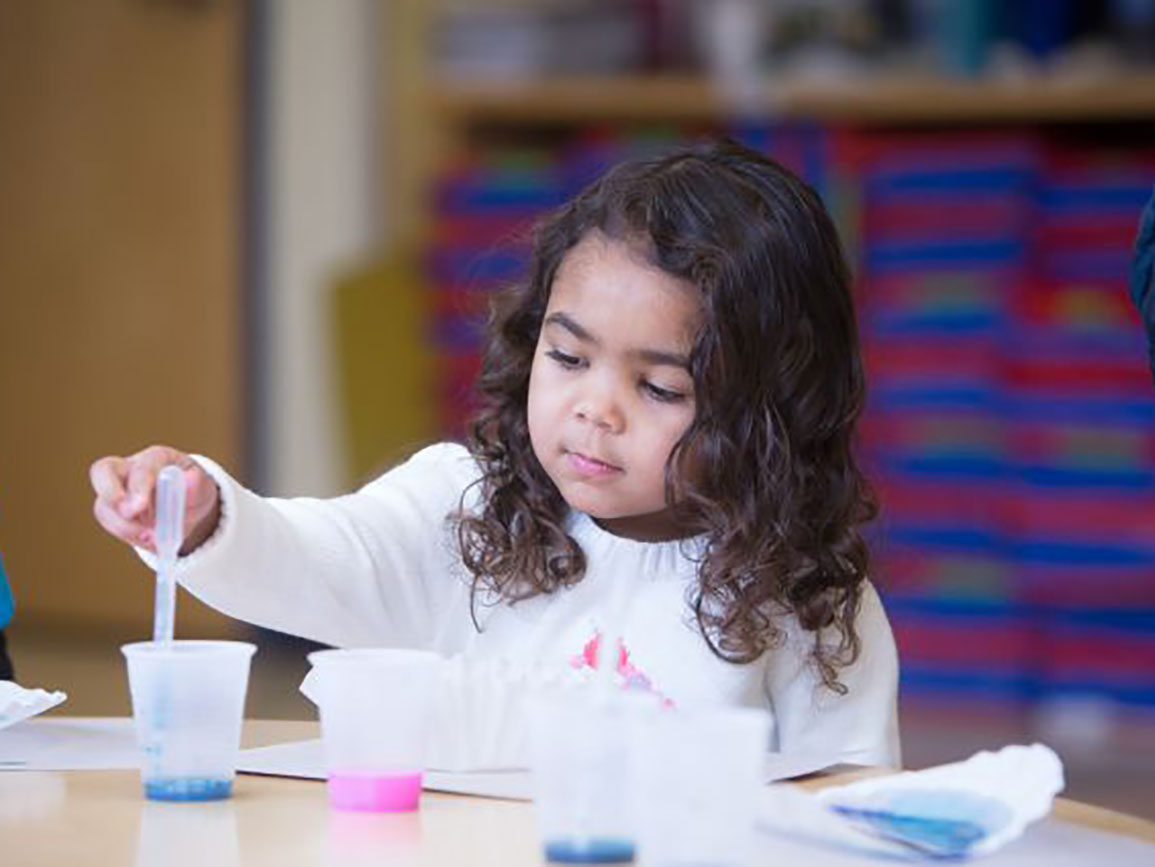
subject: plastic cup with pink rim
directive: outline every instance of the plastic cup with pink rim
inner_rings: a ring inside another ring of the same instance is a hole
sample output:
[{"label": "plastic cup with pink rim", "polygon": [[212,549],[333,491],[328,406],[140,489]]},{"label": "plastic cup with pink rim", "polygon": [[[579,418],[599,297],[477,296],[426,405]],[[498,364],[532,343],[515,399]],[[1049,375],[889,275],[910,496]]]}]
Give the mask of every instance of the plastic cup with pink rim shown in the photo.
[{"label": "plastic cup with pink rim", "polygon": [[442,671],[442,658],[433,652],[403,649],[365,648],[321,650],[310,654],[312,689],[320,714],[330,804],[335,810],[370,812],[406,812],[418,809],[422,785],[426,738],[434,693]]}]

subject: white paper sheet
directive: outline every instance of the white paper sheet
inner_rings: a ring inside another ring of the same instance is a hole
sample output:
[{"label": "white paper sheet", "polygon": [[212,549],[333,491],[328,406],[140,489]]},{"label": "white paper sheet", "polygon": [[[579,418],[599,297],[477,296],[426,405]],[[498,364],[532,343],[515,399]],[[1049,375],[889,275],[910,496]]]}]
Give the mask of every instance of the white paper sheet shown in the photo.
[{"label": "white paper sheet", "polygon": [[[237,770],[247,773],[319,779],[325,779],[323,752],[320,740],[315,739],[242,750]],[[428,769],[424,776],[424,788],[428,790],[519,800],[531,800],[530,774],[524,770],[511,770],[452,773]],[[829,758],[810,754],[773,754],[767,754],[764,772],[766,782],[788,779],[821,770],[833,764]]]},{"label": "white paper sheet", "polygon": [[[56,718],[27,720],[0,733],[0,770],[36,770],[43,771],[132,769],[139,768],[139,755],[131,718],[88,719]],[[320,740],[308,740],[244,750],[240,754],[238,771],[248,773],[315,779],[325,779]],[[523,770],[484,771],[465,773],[452,773],[430,770],[425,774],[425,789],[506,799],[530,800],[530,776]],[[765,773],[767,781],[785,779],[820,770],[830,765],[829,759],[811,755],[767,754]]]},{"label": "white paper sheet", "polygon": [[[826,770],[840,764],[840,758],[814,753],[781,753],[773,752],[764,755],[763,782],[770,783],[789,780]],[[853,766],[846,765],[847,770]]]},{"label": "white paper sheet", "polygon": [[134,769],[139,767],[139,755],[132,722],[130,718],[84,719],[54,718],[26,720],[0,732],[0,770],[33,770],[44,771]]}]

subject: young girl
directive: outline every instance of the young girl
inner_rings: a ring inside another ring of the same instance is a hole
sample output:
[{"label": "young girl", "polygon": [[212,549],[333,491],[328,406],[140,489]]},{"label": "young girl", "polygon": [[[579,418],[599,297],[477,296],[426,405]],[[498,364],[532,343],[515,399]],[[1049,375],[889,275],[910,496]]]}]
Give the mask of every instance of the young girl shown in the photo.
[{"label": "young girl", "polygon": [[673,706],[743,705],[767,708],[773,719],[772,749],[817,751],[849,761],[898,765],[896,653],[889,625],[868,576],[868,555],[858,529],[875,511],[850,447],[865,392],[847,270],[831,220],[812,191],[779,165],[742,146],[728,143],[617,166],[538,228],[528,280],[498,301],[478,388],[483,403],[466,445],[432,445],[355,493],[330,500],[262,498],[243,488],[213,461],[157,446],[127,458],[105,457],[92,466],[96,518],[110,533],[141,548],[152,549],[151,495],[159,468],[174,461],[188,471],[187,537],[178,578],[197,597],[233,617],[330,644],[407,646],[563,667],[595,666],[603,632],[622,636],[614,650],[618,671],[631,686],[655,690]]}]

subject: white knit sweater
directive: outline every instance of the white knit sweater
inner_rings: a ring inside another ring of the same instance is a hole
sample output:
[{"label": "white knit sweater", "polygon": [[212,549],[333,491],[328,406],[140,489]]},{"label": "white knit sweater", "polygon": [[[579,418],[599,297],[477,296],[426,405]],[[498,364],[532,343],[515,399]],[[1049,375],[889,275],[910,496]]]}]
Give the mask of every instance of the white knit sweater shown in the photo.
[{"label": "white knit sweater", "polygon": [[[857,624],[863,648],[857,663],[839,673],[849,692],[840,696],[823,687],[810,658],[813,639],[792,617],[783,621],[787,641],[754,663],[739,666],[716,658],[697,629],[686,601],[695,581],[694,553],[702,541],[644,543],[613,536],[584,514],[571,514],[568,530],[587,555],[587,574],[575,587],[511,605],[478,598],[479,632],[470,617],[469,579],[446,520],[478,473],[476,462],[460,444],[438,444],[425,449],[355,493],[329,500],[263,498],[245,489],[214,462],[197,457],[221,488],[222,518],[216,533],[177,567],[180,583],[210,606],[238,619],[333,645],[419,647],[476,658],[499,657],[551,667],[579,667],[588,664],[592,641],[602,628],[612,601],[625,612],[619,629],[628,657],[625,675],[681,706],[740,705],[768,708],[773,720],[770,749],[818,752],[852,762],[898,765],[897,656],[890,628],[875,589],[867,586]],[[477,505],[471,490],[465,506]]]}]

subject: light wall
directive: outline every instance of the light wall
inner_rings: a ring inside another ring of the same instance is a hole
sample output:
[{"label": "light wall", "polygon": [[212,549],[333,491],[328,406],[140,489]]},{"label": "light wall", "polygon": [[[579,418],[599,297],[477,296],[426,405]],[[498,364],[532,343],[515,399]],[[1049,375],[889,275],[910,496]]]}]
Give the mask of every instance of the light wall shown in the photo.
[{"label": "light wall", "polygon": [[267,371],[260,401],[267,414],[256,422],[263,435],[254,456],[253,478],[263,493],[326,495],[338,493],[344,473],[337,408],[330,307],[331,289],[337,277],[369,260],[382,237],[379,201],[383,191],[375,168],[384,161],[378,129],[380,84],[380,4],[374,0],[278,0],[267,4],[266,102],[262,153],[256,156],[265,173],[265,194],[255,218],[265,221],[264,285],[257,287],[267,316],[267,340],[259,370]]}]

